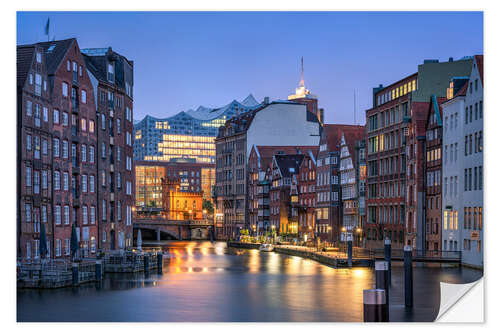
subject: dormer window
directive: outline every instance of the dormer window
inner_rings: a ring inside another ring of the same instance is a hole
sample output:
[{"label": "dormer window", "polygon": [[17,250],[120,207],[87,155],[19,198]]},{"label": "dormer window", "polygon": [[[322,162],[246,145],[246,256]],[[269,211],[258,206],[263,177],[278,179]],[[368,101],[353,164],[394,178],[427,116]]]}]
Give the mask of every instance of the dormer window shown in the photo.
[{"label": "dormer window", "polygon": [[112,63],[108,63],[108,81],[113,82],[114,82],[114,64]]}]

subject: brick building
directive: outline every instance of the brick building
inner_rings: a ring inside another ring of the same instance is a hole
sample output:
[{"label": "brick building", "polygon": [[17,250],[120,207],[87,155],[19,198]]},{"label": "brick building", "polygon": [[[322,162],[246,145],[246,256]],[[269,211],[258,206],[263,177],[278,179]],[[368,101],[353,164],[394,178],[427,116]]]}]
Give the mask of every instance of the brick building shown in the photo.
[{"label": "brick building", "polygon": [[305,145],[312,146],[317,145],[319,139],[320,125],[317,117],[307,110],[306,104],[288,102],[273,102],[255,110],[246,113],[227,121],[225,125],[219,128],[219,134],[216,140],[216,203],[216,214],[219,236],[226,238],[231,237],[236,237],[240,229],[248,228],[247,207],[247,161],[253,145],[283,145],[292,146]]},{"label": "brick building", "polygon": [[132,245],[133,236],[132,225],[132,208],[134,204],[134,185],[132,132],[133,134],[133,62],[109,48],[101,48],[97,49],[84,49],[82,52],[95,94],[95,108],[96,120],[95,131],[97,135],[97,146],[95,159],[97,167],[96,184],[97,192],[97,211],[99,230],[99,248],[103,250],[123,249]]},{"label": "brick building", "polygon": [[442,146],[442,110],[441,105],[447,98],[437,98],[433,94],[429,104],[429,109],[427,114],[426,127],[425,166],[425,192],[426,196],[425,205],[426,222],[425,239],[425,249],[437,251],[441,250],[441,223],[442,201],[442,161],[443,157]]},{"label": "brick building", "polygon": [[342,208],[342,226],[345,231],[345,234],[341,234],[341,240],[346,241],[347,240],[345,236],[349,235],[354,241],[354,237],[359,237],[361,231],[359,220],[358,180],[356,176],[356,171],[358,167],[358,156],[355,149],[356,142],[364,137],[364,127],[363,130],[342,132],[340,144],[340,168],[339,166],[340,177]]},{"label": "brick building", "polygon": [[254,145],[251,150],[248,161],[248,173],[247,177],[248,181],[247,189],[248,197],[248,218],[250,231],[256,229],[256,232],[264,230],[270,231],[269,216],[269,207],[268,188],[271,180],[267,172],[271,165],[274,155],[279,154],[298,154],[305,153],[310,150],[317,151],[317,146],[258,146]]},{"label": "brick building", "polygon": [[18,210],[18,255],[23,258],[39,258],[39,222],[47,223],[49,249],[50,257],[70,257],[70,247],[71,225],[75,224],[80,247],[79,257],[95,256],[98,246],[98,235],[96,213],[97,204],[96,193],[96,174],[95,149],[97,142],[94,90],[76,39],[71,39],[18,46],[18,126],[19,130],[18,145],[18,163],[19,167],[18,184],[19,205]]},{"label": "brick building", "polygon": [[297,184],[298,196],[297,206],[298,212],[298,238],[305,241],[314,239],[317,237],[316,226],[316,203],[317,197],[315,189],[316,183],[316,157],[318,150],[318,146],[303,152],[304,156],[298,173],[294,175],[294,180]]},{"label": "brick building", "polygon": [[[283,237],[294,238],[298,238],[298,215],[297,202],[298,198],[297,183],[293,181],[294,175],[298,174],[300,166],[304,158],[304,154],[278,154],[273,156],[272,167],[272,173],[270,193],[270,222],[271,226],[278,230],[279,235]],[[291,196],[295,198],[292,205]]]},{"label": "brick building", "polygon": [[463,76],[470,70],[471,60],[467,58],[456,61],[450,58],[449,62],[440,62],[436,60],[425,60],[423,64],[418,66],[418,72],[408,76],[386,87],[379,86],[373,90],[373,108],[366,111],[368,153],[367,157],[368,175],[367,222],[365,226],[366,242],[367,247],[374,248],[383,247],[383,239],[387,237],[391,239],[395,248],[402,248],[406,243],[418,249],[425,249],[424,179],[425,125],[431,95],[445,96],[449,79],[454,76]]},{"label": "brick building", "polygon": [[339,169],[341,142],[341,136],[343,132],[350,137],[351,133],[357,137],[364,133],[364,126],[352,125],[325,124],[321,134],[316,164],[316,186],[315,188],[317,197],[316,206],[317,218],[316,216],[317,235],[322,241],[337,242],[340,240],[340,234],[342,226],[342,206],[340,194]]}]

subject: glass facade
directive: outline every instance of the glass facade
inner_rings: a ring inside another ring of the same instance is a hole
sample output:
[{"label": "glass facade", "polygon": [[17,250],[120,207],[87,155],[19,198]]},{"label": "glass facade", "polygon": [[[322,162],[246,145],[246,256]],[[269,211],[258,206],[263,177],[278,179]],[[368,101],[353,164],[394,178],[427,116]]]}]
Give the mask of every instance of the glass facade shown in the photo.
[{"label": "glass facade", "polygon": [[134,159],[148,161],[168,161],[179,158],[192,158],[198,163],[215,163],[215,146],[214,141],[220,126],[224,125],[227,120],[239,114],[259,108],[261,104],[256,101],[253,96],[250,95],[241,102],[235,100],[223,107],[214,109],[201,106],[197,109],[179,113],[169,118],[160,119],[148,115],[142,120],[134,125]]},{"label": "glass facade", "polygon": [[162,178],[165,178],[165,168],[158,166],[136,166],[136,207],[153,208],[161,208],[162,204],[162,186],[161,182]]}]

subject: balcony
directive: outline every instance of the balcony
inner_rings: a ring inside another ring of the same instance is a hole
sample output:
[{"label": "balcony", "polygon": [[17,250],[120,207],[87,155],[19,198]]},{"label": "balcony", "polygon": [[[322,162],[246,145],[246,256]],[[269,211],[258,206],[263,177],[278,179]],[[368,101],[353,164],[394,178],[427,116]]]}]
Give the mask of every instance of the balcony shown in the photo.
[{"label": "balcony", "polygon": [[72,173],[75,174],[79,174],[80,172],[80,165],[79,160],[75,157],[73,157],[72,160]]},{"label": "balcony", "polygon": [[79,135],[78,126],[73,125],[71,128],[71,138],[72,142],[79,143]]},{"label": "balcony", "polygon": [[78,112],[79,104],[77,99],[76,98],[72,98],[71,101],[72,108],[72,112],[78,113],[76,112]]},{"label": "balcony", "polygon": [[72,84],[73,86],[78,87],[78,72],[74,71],[73,70]]}]

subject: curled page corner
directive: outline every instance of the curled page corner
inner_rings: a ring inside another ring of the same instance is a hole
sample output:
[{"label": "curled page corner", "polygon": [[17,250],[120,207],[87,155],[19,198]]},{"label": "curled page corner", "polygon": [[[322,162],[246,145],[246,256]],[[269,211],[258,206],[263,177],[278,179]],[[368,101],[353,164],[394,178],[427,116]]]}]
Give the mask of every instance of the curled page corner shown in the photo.
[{"label": "curled page corner", "polygon": [[435,321],[438,322],[475,322],[480,323],[484,321],[484,285],[483,278],[482,278],[474,282],[466,284],[452,284],[441,282],[440,284],[441,294],[440,309]]}]

